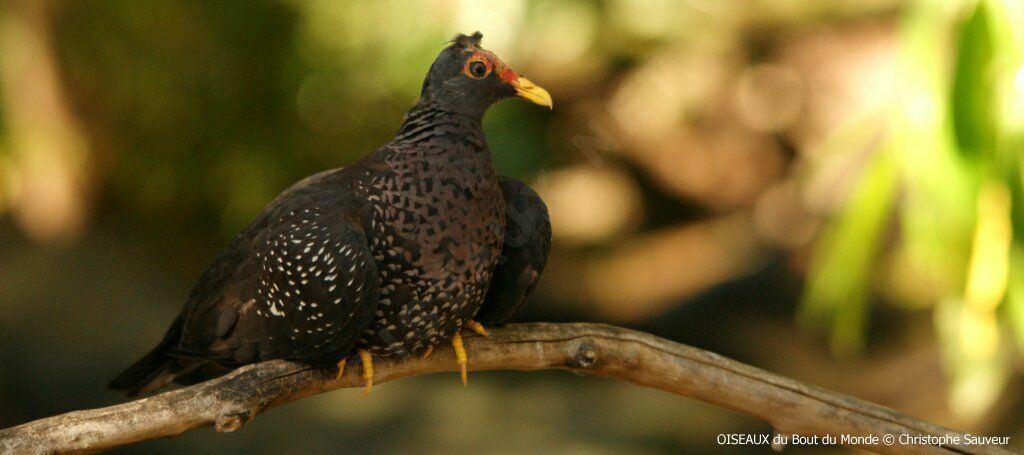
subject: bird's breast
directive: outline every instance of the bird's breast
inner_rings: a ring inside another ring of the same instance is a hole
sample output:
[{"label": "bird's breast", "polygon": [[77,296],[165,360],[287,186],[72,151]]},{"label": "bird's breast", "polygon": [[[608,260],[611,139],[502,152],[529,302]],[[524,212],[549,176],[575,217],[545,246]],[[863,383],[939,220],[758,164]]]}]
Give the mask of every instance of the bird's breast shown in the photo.
[{"label": "bird's breast", "polygon": [[504,202],[493,171],[489,166],[455,163],[423,162],[402,163],[390,177],[379,182],[381,200],[375,207],[375,221],[380,224],[378,230],[382,235],[381,244],[391,248],[393,253],[416,265],[426,277],[438,278],[469,269],[488,268],[499,252],[504,232]]},{"label": "bird's breast", "polygon": [[370,241],[381,275],[381,290],[375,326],[367,330],[364,341],[372,351],[383,353],[408,353],[446,339],[477,311],[483,301],[500,251],[505,228],[504,203],[491,166],[442,166],[435,162],[403,163],[389,176],[374,182],[376,201],[371,198],[373,213]]}]

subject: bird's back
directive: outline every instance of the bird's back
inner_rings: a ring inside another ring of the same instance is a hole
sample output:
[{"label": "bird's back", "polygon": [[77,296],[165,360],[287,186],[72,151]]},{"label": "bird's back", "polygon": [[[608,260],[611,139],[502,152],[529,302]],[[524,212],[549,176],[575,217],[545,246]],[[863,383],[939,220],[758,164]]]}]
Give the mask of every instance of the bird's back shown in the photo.
[{"label": "bird's back", "polygon": [[154,351],[112,382],[111,387],[136,392],[159,386],[213,364],[227,368],[258,361],[281,358],[327,365],[349,352],[361,331],[371,320],[378,298],[379,276],[363,227],[371,217],[370,205],[358,188],[377,170],[372,166],[359,166],[320,173],[295,184],[270,203],[212,262],[195,285],[180,316]]}]

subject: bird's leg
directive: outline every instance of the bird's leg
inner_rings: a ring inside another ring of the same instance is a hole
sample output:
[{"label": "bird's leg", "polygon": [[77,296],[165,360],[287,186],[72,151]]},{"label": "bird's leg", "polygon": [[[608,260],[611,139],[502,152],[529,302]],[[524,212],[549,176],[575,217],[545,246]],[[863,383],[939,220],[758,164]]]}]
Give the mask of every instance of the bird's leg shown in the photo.
[{"label": "bird's leg", "polygon": [[[463,344],[462,338],[460,333],[456,332],[451,341],[456,357],[457,362],[460,366],[460,372],[462,381],[465,387],[468,383],[468,376],[467,371],[468,357]],[[488,338],[490,336],[481,323],[473,320],[469,320],[464,327],[475,333]],[[432,345],[424,356],[425,359],[432,352]]]},{"label": "bird's leg", "polygon": [[457,331],[452,338],[451,342],[454,350],[457,362],[460,366],[462,383],[465,387],[468,384],[467,371],[468,358],[464,348],[461,336]]},{"label": "bird's leg", "polygon": [[340,380],[343,377],[347,361],[347,358],[342,358],[337,364],[337,369],[338,371],[336,376],[336,380]]},{"label": "bird's leg", "polygon": [[489,337],[489,333],[486,330],[482,324],[474,320],[470,320],[466,323],[465,327],[475,333],[485,337]]},{"label": "bird's leg", "polygon": [[422,356],[423,359],[427,359],[431,354],[434,348],[433,345],[429,345],[426,349]]},{"label": "bird's leg", "polygon": [[369,351],[360,349],[358,353],[360,357],[362,365],[362,377],[365,383],[365,389],[361,396],[365,397],[370,393],[373,383],[373,378],[374,374],[372,356]]}]

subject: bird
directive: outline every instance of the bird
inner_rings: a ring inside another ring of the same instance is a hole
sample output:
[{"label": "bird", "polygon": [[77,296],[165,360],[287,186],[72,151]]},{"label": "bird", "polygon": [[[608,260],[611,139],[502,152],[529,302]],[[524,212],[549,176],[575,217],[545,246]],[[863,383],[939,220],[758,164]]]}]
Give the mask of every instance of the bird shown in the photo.
[{"label": "bird", "polygon": [[545,267],[552,243],[552,232],[549,213],[543,199],[531,188],[523,182],[509,177],[499,176],[499,182],[506,204],[506,228],[499,261],[493,273],[490,286],[483,304],[473,319],[485,326],[502,326],[512,320],[522,309],[527,299],[534,290]]},{"label": "bird", "polygon": [[487,336],[486,328],[474,318],[482,308],[486,323],[502,325],[517,312],[539,278],[550,247],[550,224],[546,207],[534,191],[518,180],[497,176],[482,128],[482,119],[489,106],[513,96],[552,109],[551,94],[511,69],[493,53],[481,47],[482,33],[458,34],[438,55],[427,72],[418,100],[408,112],[393,139],[349,166],[321,172],[297,182],[270,202],[211,263],[198,279],[183,308],[156,347],[112,380],[108,387],[137,396],[175,383],[187,385],[222,375],[242,365],[275,359],[297,360],[318,368],[336,368],[340,378],[348,361],[359,358],[366,395],[373,384],[373,358],[429,355],[435,345],[452,343],[465,385],[467,359],[460,332],[467,329]]}]

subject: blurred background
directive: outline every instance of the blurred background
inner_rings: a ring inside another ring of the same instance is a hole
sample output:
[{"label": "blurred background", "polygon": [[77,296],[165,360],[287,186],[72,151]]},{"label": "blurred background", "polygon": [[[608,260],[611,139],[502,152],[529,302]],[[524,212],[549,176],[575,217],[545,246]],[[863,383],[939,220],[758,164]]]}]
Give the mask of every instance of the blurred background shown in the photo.
[{"label": "blurred background", "polygon": [[[0,0],[0,428],[75,409],[121,403],[125,398],[104,390],[107,380],[158,342],[208,261],[276,194],[305,175],[350,163],[389,140],[414,100],[432,58],[456,32],[483,31],[484,45],[555,96],[554,112],[513,100],[492,108],[484,124],[499,172],[529,180],[549,204],[556,238],[550,263],[522,321],[599,321],[640,329],[965,431],[1012,436],[1013,445],[1024,448],[1024,190],[1024,3],[1012,0],[824,1],[606,0],[601,2],[520,0],[171,2]],[[234,452],[265,453],[390,452],[585,453],[731,451],[714,443],[718,433],[771,431],[766,423],[681,397],[561,372],[472,374],[466,389],[453,373],[380,385],[368,399],[348,390],[318,396],[271,411],[236,433],[221,436],[208,429],[124,449],[126,453]]]}]

